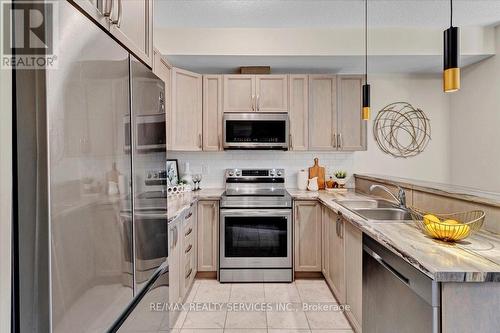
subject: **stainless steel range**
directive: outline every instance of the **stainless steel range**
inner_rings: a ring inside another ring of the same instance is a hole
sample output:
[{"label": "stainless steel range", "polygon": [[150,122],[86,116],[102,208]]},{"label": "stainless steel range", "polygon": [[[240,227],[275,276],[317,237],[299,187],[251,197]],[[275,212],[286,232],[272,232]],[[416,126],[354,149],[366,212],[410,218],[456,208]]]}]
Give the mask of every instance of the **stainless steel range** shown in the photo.
[{"label": "stainless steel range", "polygon": [[225,176],[226,190],[221,199],[220,222],[220,253],[219,276],[220,282],[292,282],[292,200],[285,188],[285,171],[281,169],[226,169]]}]

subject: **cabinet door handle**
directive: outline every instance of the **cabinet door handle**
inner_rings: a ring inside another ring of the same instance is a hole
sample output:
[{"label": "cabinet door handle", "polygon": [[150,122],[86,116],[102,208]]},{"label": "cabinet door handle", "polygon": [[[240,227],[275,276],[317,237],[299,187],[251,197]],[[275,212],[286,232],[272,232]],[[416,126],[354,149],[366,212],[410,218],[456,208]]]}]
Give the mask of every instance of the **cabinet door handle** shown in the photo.
[{"label": "cabinet door handle", "polygon": [[290,149],[294,150],[293,149],[293,139],[292,141],[293,136],[291,133],[289,136],[290,145],[289,143],[290,147]]},{"label": "cabinet door handle", "polygon": [[338,148],[342,148],[342,136],[340,132],[338,135]]},{"label": "cabinet door handle", "polygon": [[[110,17],[113,8],[113,4],[114,0],[105,0],[104,8],[103,13],[104,16],[106,17]],[[109,7],[108,5],[109,3]]]},{"label": "cabinet door handle", "polygon": [[186,220],[190,218],[193,214],[192,210],[190,213],[189,211],[189,214],[185,216],[185,218]]},{"label": "cabinet door handle", "polygon": [[174,248],[177,245],[178,241],[178,232],[177,227],[178,226],[174,227]]},{"label": "cabinet door handle", "polygon": [[192,247],[191,243],[188,247],[189,248],[186,248],[185,252],[186,254],[189,253],[192,248]]},{"label": "cabinet door handle", "polygon": [[190,268],[189,272],[186,274],[185,279],[188,279],[192,273],[192,270],[194,269]]},{"label": "cabinet door handle", "polygon": [[258,93],[256,96],[256,105],[257,111],[260,111],[260,100],[259,96],[260,97]]},{"label": "cabinet door handle", "polygon": [[218,150],[222,150],[222,140],[221,135],[218,135]]},{"label": "cabinet door handle", "polygon": [[194,230],[192,228],[188,228],[190,229],[185,233],[185,237],[189,236],[192,232]]},{"label": "cabinet door handle", "polygon": [[336,139],[337,137],[335,132],[332,132],[332,134],[331,143],[333,148],[337,148],[337,139]]},{"label": "cabinet door handle", "polygon": [[202,148],[202,135],[200,132],[198,135],[198,145],[201,150]]},{"label": "cabinet door handle", "polygon": [[119,28],[121,24],[122,12],[122,0],[117,0],[118,2],[118,11],[116,20],[112,20],[111,23],[115,25]]},{"label": "cabinet door handle", "polygon": [[216,203],[213,203],[212,205],[213,209],[213,213],[212,220],[215,221],[216,217]]}]

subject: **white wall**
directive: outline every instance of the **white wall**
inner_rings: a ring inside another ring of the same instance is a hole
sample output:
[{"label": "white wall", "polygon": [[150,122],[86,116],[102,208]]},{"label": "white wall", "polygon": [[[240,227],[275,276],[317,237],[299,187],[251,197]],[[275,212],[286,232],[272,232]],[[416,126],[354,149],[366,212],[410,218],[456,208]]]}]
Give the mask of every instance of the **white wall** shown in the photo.
[{"label": "white wall", "polygon": [[457,184],[475,187],[496,192],[500,192],[500,68],[500,25],[495,30],[496,50],[496,56],[462,70],[461,90],[451,95],[451,181]]},{"label": "white wall", "polygon": [[[378,75],[369,78],[372,85],[372,117],[368,131],[368,151],[364,152],[345,153],[331,152],[243,152],[239,151],[211,153],[207,152],[199,153],[169,152],[168,156],[179,160],[179,166],[182,172],[186,161],[191,162],[191,171],[204,174],[203,183],[205,187],[222,187],[223,169],[233,167],[284,167],[287,171],[287,186],[296,187],[296,173],[300,169],[312,166],[314,157],[319,157],[321,165],[327,167],[327,173],[339,169],[345,169],[349,173],[358,172],[373,173],[444,182],[449,182],[449,97],[442,92],[441,76],[415,75]],[[397,159],[384,154],[378,147],[373,139],[371,127],[376,111],[388,104],[397,101],[406,101],[423,110],[431,120],[432,132],[432,139],[427,148],[422,154],[416,157],[405,159]]]},{"label": "white wall", "polygon": [[[450,179],[449,174],[449,133],[450,129],[449,122],[450,113],[449,104],[449,96],[442,92],[442,81],[440,75],[379,75],[369,77],[371,88],[371,97],[372,115],[368,130],[368,151],[354,153],[353,169],[358,172],[397,176],[416,179],[448,183]],[[422,109],[430,120],[431,128],[431,140],[425,150],[417,156],[409,158],[395,158],[382,152],[378,147],[373,137],[372,125],[378,111],[390,103],[399,101],[411,103],[413,107]]]},{"label": "white wall", "polygon": [[11,242],[11,188],[12,184],[11,165],[12,158],[11,123],[11,112],[12,108],[11,103],[11,70],[0,70],[0,171],[0,332],[10,332],[10,296],[11,254],[10,250]]}]

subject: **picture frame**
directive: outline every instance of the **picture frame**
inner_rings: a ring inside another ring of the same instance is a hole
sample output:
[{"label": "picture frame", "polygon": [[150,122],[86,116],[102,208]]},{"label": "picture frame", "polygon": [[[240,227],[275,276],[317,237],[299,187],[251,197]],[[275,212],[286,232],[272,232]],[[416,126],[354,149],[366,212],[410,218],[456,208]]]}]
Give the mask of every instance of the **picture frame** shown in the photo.
[{"label": "picture frame", "polygon": [[167,185],[167,187],[173,186],[177,186],[179,183],[178,161],[177,159],[176,159],[167,159],[166,162]]}]

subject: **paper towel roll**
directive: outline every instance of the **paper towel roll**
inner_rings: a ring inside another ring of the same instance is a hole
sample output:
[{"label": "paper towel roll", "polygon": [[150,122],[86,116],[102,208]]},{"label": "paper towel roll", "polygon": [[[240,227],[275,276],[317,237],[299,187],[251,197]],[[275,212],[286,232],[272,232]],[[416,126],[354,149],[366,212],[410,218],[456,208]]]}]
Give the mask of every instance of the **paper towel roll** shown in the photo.
[{"label": "paper towel roll", "polygon": [[299,170],[297,174],[297,186],[299,190],[306,190],[308,185],[308,172],[305,170]]}]

